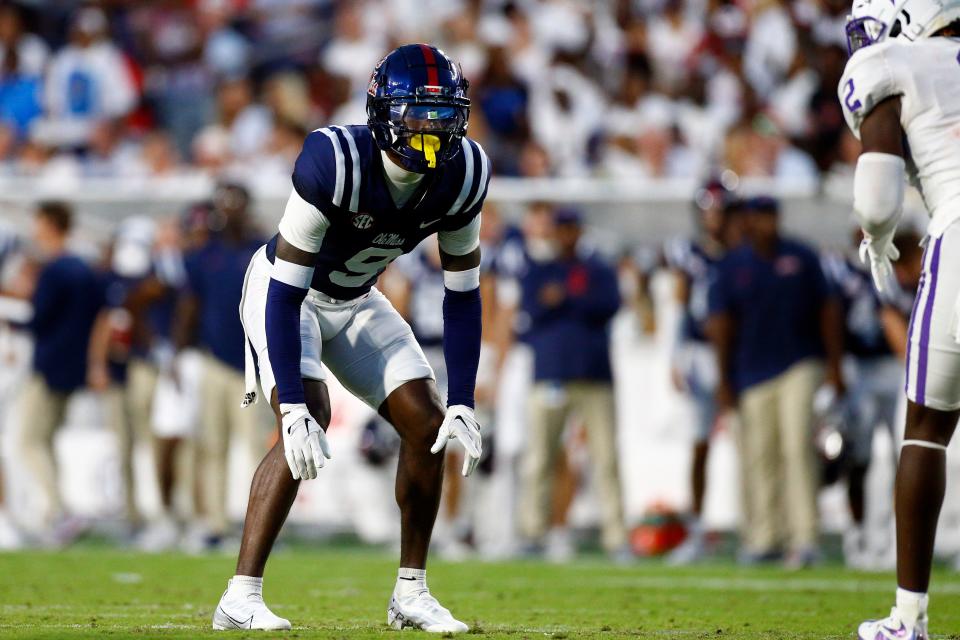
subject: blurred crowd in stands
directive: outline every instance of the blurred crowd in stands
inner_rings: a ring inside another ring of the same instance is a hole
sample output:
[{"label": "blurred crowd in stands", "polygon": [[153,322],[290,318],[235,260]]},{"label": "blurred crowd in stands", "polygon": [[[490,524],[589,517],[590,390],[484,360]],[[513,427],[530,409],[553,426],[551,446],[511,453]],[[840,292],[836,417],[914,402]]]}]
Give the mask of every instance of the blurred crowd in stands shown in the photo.
[{"label": "blurred crowd in stands", "polygon": [[286,178],[306,131],[329,124],[365,123],[365,95],[371,69],[386,52],[403,41],[431,41],[462,63],[473,102],[469,134],[485,146],[497,174],[511,176],[609,176],[636,179],[703,177],[723,165],[743,176],[812,184],[824,173],[850,165],[857,147],[847,132],[834,94],[846,57],[843,26],[849,3],[845,0],[348,0],[107,0],[92,3],[1,0],[0,5],[0,174],[147,177],[201,170],[243,178],[255,174]]}]

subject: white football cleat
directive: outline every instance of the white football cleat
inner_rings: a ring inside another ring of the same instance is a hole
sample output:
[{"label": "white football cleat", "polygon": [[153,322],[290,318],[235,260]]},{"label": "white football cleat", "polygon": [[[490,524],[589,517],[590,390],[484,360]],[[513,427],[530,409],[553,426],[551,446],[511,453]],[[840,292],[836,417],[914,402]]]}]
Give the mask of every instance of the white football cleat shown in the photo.
[{"label": "white football cleat", "polygon": [[896,607],[893,607],[889,616],[884,619],[867,621],[860,624],[858,630],[858,640],[928,640],[927,621],[925,616],[921,617],[912,628],[907,626],[902,620]]},{"label": "white football cleat", "polygon": [[289,630],[293,627],[289,621],[274,614],[263,602],[262,594],[258,591],[252,590],[245,592],[230,589],[231,579],[214,613],[212,620],[212,629],[218,630]]},{"label": "white football cleat", "polygon": [[398,596],[396,592],[392,595],[387,614],[387,624],[397,630],[410,629],[418,629],[433,633],[460,633],[467,632],[470,628],[464,623],[459,621],[430,594],[429,590],[425,590],[405,596]]}]

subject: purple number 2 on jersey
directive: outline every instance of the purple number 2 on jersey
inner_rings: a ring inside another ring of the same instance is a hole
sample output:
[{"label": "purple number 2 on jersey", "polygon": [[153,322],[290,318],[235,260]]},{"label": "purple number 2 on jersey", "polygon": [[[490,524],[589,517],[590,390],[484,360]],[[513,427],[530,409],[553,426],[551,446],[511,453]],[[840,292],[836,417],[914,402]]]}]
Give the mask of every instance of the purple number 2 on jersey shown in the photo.
[{"label": "purple number 2 on jersey", "polygon": [[845,105],[851,113],[859,110],[862,106],[861,100],[853,100],[854,86],[854,82],[852,78],[847,81],[846,86]]}]

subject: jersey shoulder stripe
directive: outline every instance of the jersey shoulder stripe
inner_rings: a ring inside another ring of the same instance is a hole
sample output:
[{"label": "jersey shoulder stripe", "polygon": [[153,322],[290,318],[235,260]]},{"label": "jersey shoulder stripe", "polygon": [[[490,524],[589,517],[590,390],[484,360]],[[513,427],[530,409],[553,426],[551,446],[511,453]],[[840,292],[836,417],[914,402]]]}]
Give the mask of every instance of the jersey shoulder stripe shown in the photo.
[{"label": "jersey shoulder stripe", "polygon": [[349,151],[351,168],[351,192],[348,208],[351,213],[357,213],[358,211],[361,181],[361,174],[359,154],[355,138],[348,128],[340,126],[332,127],[340,132],[346,140]]},{"label": "jersey shoulder stripe", "polygon": [[364,169],[369,163],[369,140],[363,137],[366,127],[354,126],[332,126],[317,129],[306,136],[302,150],[296,161],[292,178],[295,189],[303,199],[320,210],[329,217],[336,217],[336,213],[357,213],[361,205]]},{"label": "jersey shoulder stripe", "polygon": [[489,160],[481,145],[475,141],[469,140],[469,144],[474,147],[479,160],[480,167],[479,178],[474,192],[474,196],[470,201],[469,205],[464,209],[465,212],[474,210],[485,198],[489,181],[490,171]]},{"label": "jersey shoulder stripe", "polygon": [[327,136],[332,144],[335,162],[335,174],[334,191],[332,197],[332,204],[336,207],[341,207],[346,177],[345,176],[345,158],[339,137],[333,129],[329,128],[322,128],[315,131]]},{"label": "jersey shoulder stripe", "polygon": [[464,158],[464,174],[462,186],[457,197],[445,215],[453,215],[459,212],[463,204],[466,200],[472,187],[474,174],[474,156],[472,148],[467,138],[461,138],[461,152]]}]

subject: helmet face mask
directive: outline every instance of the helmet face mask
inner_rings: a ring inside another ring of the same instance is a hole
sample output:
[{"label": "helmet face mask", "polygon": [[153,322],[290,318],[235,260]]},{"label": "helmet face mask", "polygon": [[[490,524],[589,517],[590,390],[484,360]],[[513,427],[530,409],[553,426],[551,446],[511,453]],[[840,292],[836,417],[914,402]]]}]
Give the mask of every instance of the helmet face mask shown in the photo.
[{"label": "helmet face mask", "polygon": [[385,150],[405,168],[418,173],[434,170],[455,156],[459,149],[459,141],[466,133],[469,108],[461,105],[410,102],[405,99],[395,99],[382,104],[376,114],[379,126],[386,124],[390,142]]},{"label": "helmet face mask", "polygon": [[379,148],[389,154],[392,159],[405,169],[418,173],[426,173],[435,170],[456,156],[460,149],[460,141],[466,134],[469,115],[470,100],[466,96],[468,85],[459,67],[439,50],[427,45],[405,45],[388,54],[378,65],[372,75],[367,98],[368,125]]},{"label": "helmet face mask", "polygon": [[908,41],[912,41],[933,36],[943,28],[960,19],[960,0],[855,0],[846,27],[847,42],[850,54],[861,48],[882,42],[891,38],[900,38]]},{"label": "helmet face mask", "polygon": [[859,49],[879,43],[889,38],[899,36],[901,31],[898,18],[907,0],[855,0],[845,26],[848,50],[851,55]]},{"label": "helmet face mask", "polygon": [[873,17],[867,16],[860,18],[854,18],[851,16],[848,20],[846,26],[846,32],[848,51],[851,55],[856,51],[860,49],[882,41],[887,35],[887,26],[882,22]]}]

